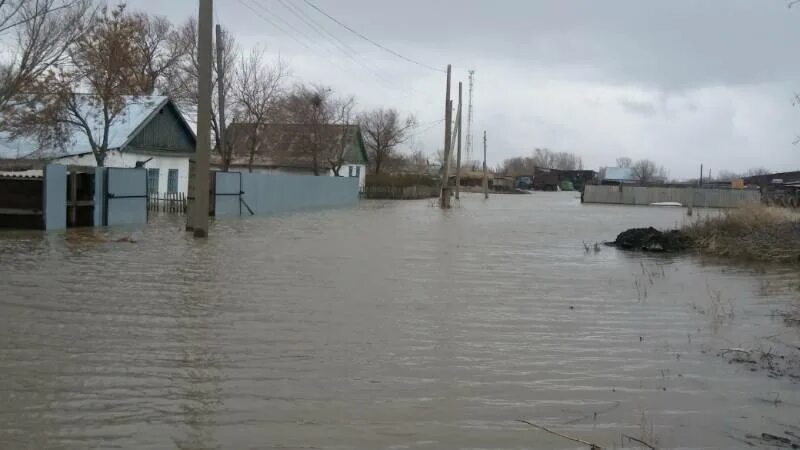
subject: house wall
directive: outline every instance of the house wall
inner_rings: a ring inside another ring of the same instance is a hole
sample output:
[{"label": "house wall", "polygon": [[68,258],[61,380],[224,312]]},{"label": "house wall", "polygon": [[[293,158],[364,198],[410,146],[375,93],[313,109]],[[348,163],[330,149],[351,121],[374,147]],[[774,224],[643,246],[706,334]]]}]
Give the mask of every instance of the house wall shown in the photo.
[{"label": "house wall", "polygon": [[191,135],[187,131],[172,104],[166,104],[153,118],[136,136],[129,145],[129,148],[134,151],[150,151],[154,150],[163,151],[174,151],[186,153],[190,153],[194,151],[195,147],[195,143]]},{"label": "house wall", "polygon": [[[362,164],[344,164],[339,171],[339,175],[342,177],[349,177],[352,169],[352,173],[356,173],[358,170],[359,188],[359,192],[363,193],[365,189],[365,185],[367,169],[366,165]],[[328,172],[330,176],[335,176],[332,170]]]},{"label": "house wall", "polygon": [[[137,161],[142,161],[153,158],[145,164],[145,168],[149,169],[154,168],[159,168],[159,193],[167,193],[168,175],[169,169],[178,169],[178,192],[186,194],[188,189],[189,163],[189,156],[171,156],[138,154],[132,151],[121,152],[115,150],[108,153],[104,162],[105,167],[111,167],[134,168]],[[96,162],[95,157],[91,154],[86,155],[70,156],[57,159],[57,164],[72,165],[96,166]]]}]

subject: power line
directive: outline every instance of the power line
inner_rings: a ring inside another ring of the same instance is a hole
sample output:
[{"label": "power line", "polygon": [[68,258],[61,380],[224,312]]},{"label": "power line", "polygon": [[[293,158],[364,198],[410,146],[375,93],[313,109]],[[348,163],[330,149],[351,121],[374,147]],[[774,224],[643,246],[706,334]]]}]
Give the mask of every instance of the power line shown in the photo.
[{"label": "power line", "polygon": [[258,11],[250,5],[243,0],[238,0],[242,5],[246,7],[250,10],[260,18],[268,23],[278,30],[291,38],[296,42],[302,46],[310,51],[314,52],[314,49],[305,43],[296,38],[296,37],[284,29],[272,20],[267,16]]},{"label": "power line", "polygon": [[283,0],[277,0],[280,4],[299,19],[310,28],[321,36],[325,40],[331,43],[333,47],[338,49],[348,58],[366,70],[370,72],[382,81],[385,87],[392,89],[399,89],[395,86],[387,79],[375,70],[356,58],[359,54],[345,43],[326,29],[307,14],[290,3]]},{"label": "power line", "polygon": [[344,28],[362,39],[387,52],[395,56],[413,64],[438,72],[445,72],[441,69],[438,69],[405,56],[369,38],[347,25],[343,23],[320,8],[309,0],[304,0],[305,3],[340,26]]},{"label": "power line", "polygon": [[[446,120],[444,119],[440,119],[438,120],[433,122],[429,124],[424,124],[426,125],[430,125],[422,129],[411,134],[409,137],[415,137],[425,133],[430,130],[441,124]],[[421,125],[417,127],[415,128],[419,128],[425,125]]]},{"label": "power line", "polygon": [[[256,11],[253,11],[260,17],[271,24],[277,29],[297,42],[310,51],[317,53],[313,47],[313,39],[300,30],[296,28],[290,23],[277,14],[273,14],[266,6],[267,5],[256,0],[250,0],[252,4],[263,10],[268,15],[274,16],[284,24],[280,26],[267,16]],[[305,40],[302,41],[296,37],[285,28],[284,29],[283,25],[296,32]],[[248,6],[249,9],[253,10],[253,7]]]},{"label": "power line", "polygon": [[[279,25],[269,17],[257,10],[252,6],[243,0],[238,0],[242,5],[246,7],[260,18],[271,25],[282,33],[286,35],[305,48],[316,55],[331,62],[331,63],[344,72],[348,72],[357,75],[357,72],[351,71],[348,67],[341,64],[329,54],[325,52],[313,47],[313,40],[282,17],[267,9],[266,5],[258,0],[250,0],[250,2],[266,13],[281,21],[285,26],[296,32],[307,40],[308,44],[298,38],[283,26]],[[395,90],[404,97],[409,98],[408,94],[400,90],[395,86],[388,84],[385,87]]]}]

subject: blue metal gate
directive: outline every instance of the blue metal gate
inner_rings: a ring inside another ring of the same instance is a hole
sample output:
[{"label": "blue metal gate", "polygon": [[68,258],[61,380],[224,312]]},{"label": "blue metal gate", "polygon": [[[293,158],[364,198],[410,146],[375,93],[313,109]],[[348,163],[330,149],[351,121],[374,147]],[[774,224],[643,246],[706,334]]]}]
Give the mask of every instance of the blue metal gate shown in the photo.
[{"label": "blue metal gate", "polygon": [[242,174],[238,172],[215,172],[214,213],[217,216],[242,216],[242,201],[241,197],[243,193],[242,186]]},{"label": "blue metal gate", "polygon": [[103,225],[110,226],[117,225],[146,224],[148,216],[147,199],[147,171],[143,168],[106,168],[104,177],[105,193]]}]

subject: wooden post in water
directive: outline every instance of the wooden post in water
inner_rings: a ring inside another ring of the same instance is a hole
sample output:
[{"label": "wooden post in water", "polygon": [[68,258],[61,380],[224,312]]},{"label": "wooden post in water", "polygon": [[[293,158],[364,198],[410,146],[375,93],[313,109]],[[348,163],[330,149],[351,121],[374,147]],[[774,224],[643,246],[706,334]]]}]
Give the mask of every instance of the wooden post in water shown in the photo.
[{"label": "wooden post in water", "polygon": [[226,74],[224,41],[223,32],[220,24],[217,24],[215,29],[216,33],[216,57],[218,92],[218,111],[219,119],[218,124],[219,144],[222,158],[223,170],[228,172],[230,163],[230,153],[225,136],[226,131],[225,104],[226,106],[225,78],[224,74]]},{"label": "wooden post in water", "polygon": [[458,97],[457,122],[457,161],[456,174],[455,199],[460,199],[461,164],[462,136],[462,82],[459,82],[458,89]]},{"label": "wooden post in water", "polygon": [[206,237],[208,233],[209,201],[209,171],[211,108],[212,85],[213,9],[213,0],[199,0],[198,29],[198,66],[199,70],[198,89],[197,135],[193,166],[195,175],[189,179],[194,182],[192,192],[194,197],[191,207],[191,226],[195,237]]},{"label": "wooden post in water", "polygon": [[446,84],[445,115],[445,125],[444,158],[442,172],[442,183],[441,190],[440,207],[444,209],[450,208],[449,173],[449,166],[451,142],[451,123],[452,117],[451,86],[451,74],[452,68],[449,64],[447,67]]},{"label": "wooden post in water", "polygon": [[486,159],[487,149],[486,151],[487,143],[487,136],[486,131],[484,131],[483,142],[483,180],[482,182],[485,199],[489,198],[488,188],[487,165]]},{"label": "wooden post in water", "polygon": [[691,217],[692,215],[693,217],[693,211],[695,192],[695,188],[689,186],[688,191],[689,198],[688,200],[688,204],[687,215]]}]

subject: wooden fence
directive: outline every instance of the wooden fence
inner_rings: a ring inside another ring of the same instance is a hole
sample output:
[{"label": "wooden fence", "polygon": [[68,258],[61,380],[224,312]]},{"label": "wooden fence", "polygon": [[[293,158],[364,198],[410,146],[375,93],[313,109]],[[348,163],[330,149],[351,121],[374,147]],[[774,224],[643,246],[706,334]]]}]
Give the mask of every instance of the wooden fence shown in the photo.
[{"label": "wooden fence", "polygon": [[734,208],[745,202],[760,201],[762,196],[758,190],[716,189],[709,189],[674,187],[606,186],[590,185],[585,187],[583,198],[584,203],[598,203],[632,205],[648,205],[661,202],[676,202],[687,207],[693,194],[693,206],[699,208],[703,207],[716,208]]},{"label": "wooden fence", "polygon": [[431,198],[439,196],[440,192],[440,188],[433,186],[418,185],[404,186],[370,185],[366,185],[364,191],[363,196],[368,199],[394,199],[403,200]]},{"label": "wooden fence", "polygon": [[156,212],[178,213],[182,214],[186,212],[186,197],[185,193],[176,192],[172,193],[151,193],[148,198],[148,210]]}]

